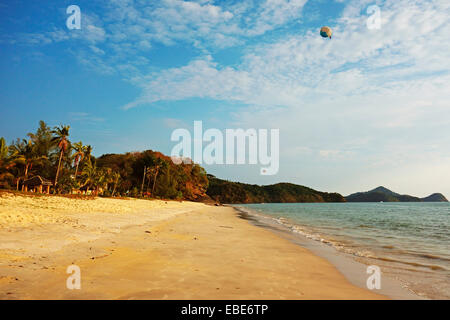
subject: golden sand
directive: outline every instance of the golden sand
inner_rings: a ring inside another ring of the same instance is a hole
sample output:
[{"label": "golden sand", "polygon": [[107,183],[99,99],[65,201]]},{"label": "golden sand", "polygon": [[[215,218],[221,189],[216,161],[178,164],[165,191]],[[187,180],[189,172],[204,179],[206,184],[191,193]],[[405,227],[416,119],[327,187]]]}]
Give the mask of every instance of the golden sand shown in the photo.
[{"label": "golden sand", "polygon": [[[199,203],[134,199],[126,200],[97,198],[93,200],[71,199],[56,196],[38,197],[27,197],[9,194],[0,196],[0,299],[383,299],[384,297],[352,285],[327,261],[314,255],[305,249],[264,229],[252,225],[236,216],[234,209],[227,207],[214,207]],[[74,264],[81,269],[81,290],[70,290],[66,288],[67,267]]]}]

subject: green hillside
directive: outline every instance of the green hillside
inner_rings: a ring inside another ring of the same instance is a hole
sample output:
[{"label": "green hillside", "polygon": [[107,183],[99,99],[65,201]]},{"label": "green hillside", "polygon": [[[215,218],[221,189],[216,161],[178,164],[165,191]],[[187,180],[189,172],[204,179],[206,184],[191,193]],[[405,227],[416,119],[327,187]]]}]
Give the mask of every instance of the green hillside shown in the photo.
[{"label": "green hillside", "polygon": [[345,202],[344,197],[337,193],[331,193],[321,192],[304,186],[287,183],[281,183],[263,186],[228,181],[216,178],[212,175],[208,175],[209,185],[207,191],[207,195],[213,199],[222,203],[283,203],[328,202]]},{"label": "green hillside", "polygon": [[447,200],[442,194],[438,193],[433,194],[427,197],[423,198],[407,195],[402,195],[394,192],[384,187],[381,186],[366,192],[360,192],[352,194],[344,198],[349,202],[447,202]]}]

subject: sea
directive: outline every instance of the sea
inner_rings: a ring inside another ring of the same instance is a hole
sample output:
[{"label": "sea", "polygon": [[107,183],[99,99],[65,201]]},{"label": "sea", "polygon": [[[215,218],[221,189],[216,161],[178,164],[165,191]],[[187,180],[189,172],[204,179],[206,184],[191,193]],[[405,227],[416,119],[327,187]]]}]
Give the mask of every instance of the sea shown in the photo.
[{"label": "sea", "polygon": [[360,263],[379,266],[384,275],[400,280],[407,289],[421,297],[432,299],[450,299],[450,203],[442,202],[404,203],[384,202],[382,203],[294,203],[272,204],[252,204],[234,205],[237,209],[261,221],[269,220],[298,237],[303,237],[322,243],[348,255]]}]

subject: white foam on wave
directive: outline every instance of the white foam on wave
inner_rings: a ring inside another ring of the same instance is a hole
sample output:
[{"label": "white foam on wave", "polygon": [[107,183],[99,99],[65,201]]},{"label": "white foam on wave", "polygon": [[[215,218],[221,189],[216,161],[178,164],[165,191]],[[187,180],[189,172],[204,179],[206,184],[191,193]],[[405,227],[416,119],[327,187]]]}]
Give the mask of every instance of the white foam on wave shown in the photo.
[{"label": "white foam on wave", "polygon": [[253,217],[264,224],[265,220],[268,223],[274,222],[293,233],[314,241],[317,241],[334,248],[339,251],[356,256],[360,257],[371,258],[377,258],[374,253],[366,249],[359,247],[350,248],[343,243],[337,240],[329,238],[319,233],[304,226],[294,223],[287,218],[283,217],[274,217],[267,214],[262,213],[262,210],[238,206],[234,207],[246,214]]},{"label": "white foam on wave", "polygon": [[[355,247],[356,248],[351,248],[347,246],[343,243],[337,240],[328,238],[306,227],[296,224],[292,223],[289,219],[282,217],[270,217],[271,221],[272,220],[293,232],[294,233],[302,236],[308,239],[320,242],[324,244],[332,247],[339,251],[356,256],[370,258],[377,258],[374,253],[366,249]],[[260,217],[264,217],[262,215],[256,214]],[[267,216],[263,218],[269,218]]]}]

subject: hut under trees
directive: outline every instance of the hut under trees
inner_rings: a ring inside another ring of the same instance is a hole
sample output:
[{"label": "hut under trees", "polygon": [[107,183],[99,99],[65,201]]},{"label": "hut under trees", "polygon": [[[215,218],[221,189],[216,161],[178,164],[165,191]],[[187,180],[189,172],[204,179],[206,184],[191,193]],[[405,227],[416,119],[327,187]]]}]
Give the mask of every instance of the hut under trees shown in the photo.
[{"label": "hut under trees", "polygon": [[23,182],[24,190],[22,191],[31,191],[35,192],[42,193],[50,194],[50,188],[53,184],[53,182],[49,180],[45,179],[40,176],[35,176],[31,178],[24,181]]}]

